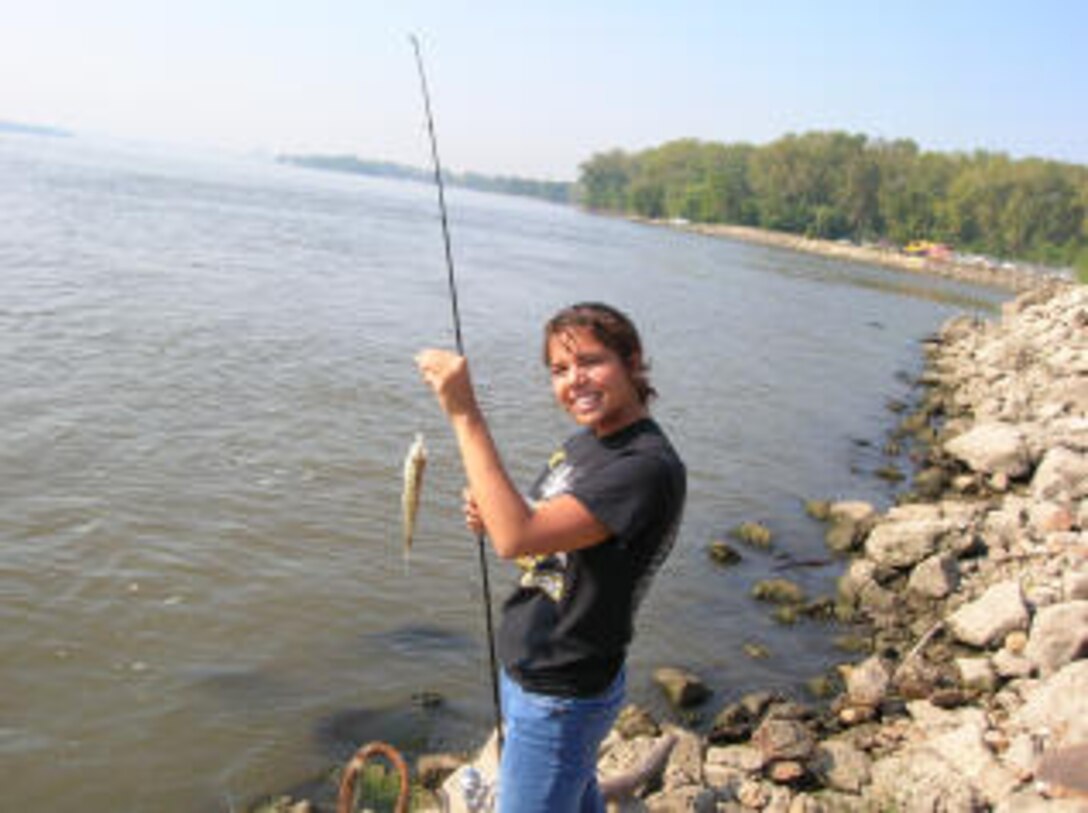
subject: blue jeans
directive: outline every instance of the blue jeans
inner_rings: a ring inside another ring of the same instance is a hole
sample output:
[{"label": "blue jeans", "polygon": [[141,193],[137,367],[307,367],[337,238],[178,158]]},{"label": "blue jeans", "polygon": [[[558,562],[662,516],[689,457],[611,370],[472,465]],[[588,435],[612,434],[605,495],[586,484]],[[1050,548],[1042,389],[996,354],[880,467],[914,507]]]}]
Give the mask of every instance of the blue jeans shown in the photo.
[{"label": "blue jeans", "polygon": [[604,694],[590,698],[564,698],[527,692],[503,671],[501,675],[501,696],[505,738],[501,759],[498,795],[500,813],[603,813],[605,807],[597,784],[596,763],[599,745],[611,728],[620,710],[625,691],[625,674],[623,670]]}]

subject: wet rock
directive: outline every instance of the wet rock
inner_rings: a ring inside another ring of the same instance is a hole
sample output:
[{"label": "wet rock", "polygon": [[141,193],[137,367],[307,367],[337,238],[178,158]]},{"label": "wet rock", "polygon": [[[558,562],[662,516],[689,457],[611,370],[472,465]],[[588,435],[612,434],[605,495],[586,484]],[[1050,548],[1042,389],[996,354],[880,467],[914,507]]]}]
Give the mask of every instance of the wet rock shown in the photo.
[{"label": "wet rock", "polygon": [[813,599],[802,604],[798,609],[799,613],[807,618],[821,620],[830,620],[835,617],[836,607],[836,603],[834,598],[830,596],[822,596]]},{"label": "wet rock", "polygon": [[686,670],[675,667],[661,667],[654,671],[653,680],[664,692],[670,703],[679,708],[687,708],[700,704],[711,696],[711,691],[699,677]]},{"label": "wet rock", "polygon": [[782,605],[776,607],[772,612],[772,618],[777,622],[784,625],[791,625],[796,623],[801,615],[798,607],[794,605]]},{"label": "wet rock", "polygon": [[713,562],[722,566],[728,566],[740,563],[742,560],[742,556],[735,548],[725,541],[719,540],[714,540],[708,547],[708,555]]},{"label": "wet rock", "polygon": [[1019,583],[1014,579],[990,586],[978,599],[962,606],[948,618],[948,626],[959,641],[978,648],[985,648],[1003,640],[1005,635],[1014,630],[1027,629],[1028,616]]},{"label": "wet rock", "polygon": [[844,652],[851,653],[866,653],[872,651],[872,643],[870,638],[864,635],[848,633],[836,636],[833,640],[834,646]]},{"label": "wet rock", "polygon": [[877,477],[888,482],[897,483],[906,479],[906,475],[900,469],[893,465],[885,465],[876,469],[874,473]]},{"label": "wet rock", "polygon": [[805,686],[808,692],[814,697],[818,699],[826,699],[831,697],[838,693],[842,687],[842,683],[833,675],[818,675],[809,679],[805,682]]},{"label": "wet rock", "polygon": [[740,701],[730,704],[723,708],[715,718],[708,734],[708,742],[716,744],[726,744],[743,742],[749,739],[763,712],[754,713]]},{"label": "wet rock", "polygon": [[802,603],[806,597],[802,588],[790,580],[782,578],[759,580],[753,587],[751,593],[755,599],[781,605],[790,605]]},{"label": "wet rock", "polygon": [[847,500],[832,503],[829,510],[830,514],[829,519],[833,522],[842,520],[852,522],[860,526],[864,526],[873,522],[876,517],[876,510],[873,505],[867,502],[858,500]]},{"label": "wet rock", "polygon": [[764,645],[751,642],[747,642],[743,644],[743,650],[748,657],[754,660],[763,660],[769,658],[771,654],[769,649]]},{"label": "wet rock", "polygon": [[831,550],[838,553],[847,553],[860,547],[863,537],[859,524],[847,519],[839,519],[830,523],[825,533],[825,544]]},{"label": "wet rock", "polygon": [[804,503],[804,511],[811,517],[819,521],[826,521],[830,518],[831,510],[831,502],[824,500],[806,500]]},{"label": "wet rock", "polygon": [[777,692],[771,691],[758,691],[746,694],[741,698],[739,702],[754,718],[758,719],[765,715],[771,707],[785,702],[783,696]]},{"label": "wet rock", "polygon": [[772,532],[764,525],[757,522],[746,521],[739,524],[730,533],[734,538],[750,546],[763,549],[770,548],[772,543]]},{"label": "wet rock", "polygon": [[949,479],[948,474],[944,469],[936,466],[930,466],[917,473],[914,478],[913,483],[914,490],[921,498],[929,500],[937,499],[942,495],[948,484]]}]

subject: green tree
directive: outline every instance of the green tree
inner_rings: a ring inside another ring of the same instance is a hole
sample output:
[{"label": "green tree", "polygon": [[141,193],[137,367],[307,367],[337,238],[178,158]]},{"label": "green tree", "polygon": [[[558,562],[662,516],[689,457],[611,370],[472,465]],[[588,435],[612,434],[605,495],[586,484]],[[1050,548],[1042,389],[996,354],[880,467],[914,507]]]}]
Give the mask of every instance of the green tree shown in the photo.
[{"label": "green tree", "polygon": [[609,152],[596,154],[580,166],[580,186],[583,203],[591,209],[622,211],[626,209],[628,202],[628,187],[636,160],[620,150],[614,150]]}]

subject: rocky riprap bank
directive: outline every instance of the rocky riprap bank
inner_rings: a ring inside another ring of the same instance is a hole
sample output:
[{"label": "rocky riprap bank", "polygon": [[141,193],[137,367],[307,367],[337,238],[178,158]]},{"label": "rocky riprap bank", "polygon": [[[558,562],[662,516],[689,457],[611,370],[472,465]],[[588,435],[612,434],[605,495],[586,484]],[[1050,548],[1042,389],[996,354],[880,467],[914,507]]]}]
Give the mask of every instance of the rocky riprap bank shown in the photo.
[{"label": "rocky riprap bank", "polygon": [[[839,617],[856,625],[871,652],[864,660],[840,667],[838,695],[818,708],[766,692],[754,692],[723,708],[705,734],[657,722],[643,710],[629,706],[602,747],[599,769],[603,777],[630,770],[670,736],[677,740],[663,769],[633,796],[609,806],[622,811],[774,811],[778,813],[829,811],[1087,811],[1088,796],[1088,286],[1057,284],[1031,291],[1006,304],[998,322],[956,317],[926,344],[927,366],[918,384],[924,394],[902,424],[921,463],[908,499],[881,515],[864,502],[826,504],[829,545],[853,557],[840,580],[836,605]],[[678,705],[702,702],[710,692],[694,675],[666,668],[654,676]],[[315,810],[317,806],[283,801],[285,810]]]},{"label": "rocky riprap bank", "polygon": [[[1056,285],[1028,292],[1004,306],[1000,321],[991,323],[963,317],[952,320],[926,345],[927,368],[920,382],[926,394],[902,424],[920,438],[923,462],[910,499],[881,515],[861,502],[829,505],[829,541],[854,555],[839,584],[838,613],[869,634],[872,655],[842,669],[842,692],[820,710],[761,691],[723,708],[706,736],[672,728],[679,740],[655,792],[622,805],[623,810],[674,811],[973,811],[1088,810],[1088,326],[1088,286]],[[631,710],[615,732],[602,766],[629,764],[654,741],[653,722]],[[671,688],[691,694],[690,685]]]}]

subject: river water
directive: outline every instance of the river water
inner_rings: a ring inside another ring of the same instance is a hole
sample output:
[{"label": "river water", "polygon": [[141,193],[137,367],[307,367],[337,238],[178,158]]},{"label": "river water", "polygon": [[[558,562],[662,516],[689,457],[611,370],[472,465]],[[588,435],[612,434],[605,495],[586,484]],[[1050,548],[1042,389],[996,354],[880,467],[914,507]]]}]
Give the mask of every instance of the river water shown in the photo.
[{"label": "river water", "polygon": [[[435,195],[429,186],[304,170],[257,159],[187,154],[87,140],[0,136],[0,749],[5,810],[225,812],[326,771],[360,741],[386,737],[410,750],[477,745],[492,719],[475,542],[460,525],[457,496],[462,480],[450,435],[410,362],[417,348],[454,343]],[[466,345],[485,407],[514,478],[526,485],[569,427],[551,403],[539,353],[539,325],[571,300],[602,299],[624,307],[640,326],[661,397],[654,409],[689,466],[690,496],[680,542],[644,606],[629,679],[632,698],[664,712],[648,676],[658,664],[690,666],[718,690],[708,710],[754,687],[796,687],[836,661],[831,627],[813,621],[782,628],[746,594],[752,582],[791,560],[825,558],[821,528],[800,510],[803,498],[859,497],[887,505],[892,491],[876,477],[884,434],[895,423],[884,402],[909,395],[903,374],[920,369],[919,341],[955,313],[987,312],[1006,296],[1000,292],[592,216],[576,209],[455,189],[448,196]],[[406,564],[398,542],[401,459],[416,431],[426,433],[431,453],[415,550]],[[764,520],[776,534],[775,554],[751,553],[734,569],[710,565],[705,545],[742,520]],[[814,595],[830,591],[841,564],[788,571]],[[496,606],[515,576],[509,564],[490,560]],[[767,646],[771,657],[753,661],[741,649],[749,641]]]}]

